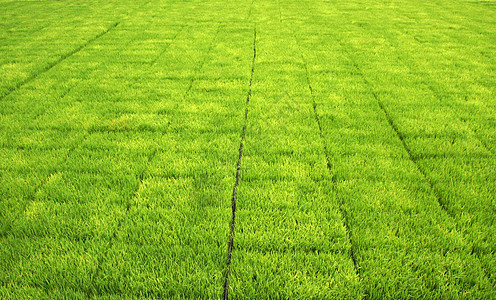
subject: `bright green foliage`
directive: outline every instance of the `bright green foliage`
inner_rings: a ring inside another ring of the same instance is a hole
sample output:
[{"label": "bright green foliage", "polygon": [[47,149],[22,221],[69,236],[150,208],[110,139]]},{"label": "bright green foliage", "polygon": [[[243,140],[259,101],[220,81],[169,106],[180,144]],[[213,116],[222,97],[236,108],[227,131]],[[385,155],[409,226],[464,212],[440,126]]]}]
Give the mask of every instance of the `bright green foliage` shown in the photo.
[{"label": "bright green foliage", "polygon": [[325,153],[314,114],[306,77],[306,72],[290,29],[277,20],[257,30],[257,52],[247,126],[246,146],[243,158],[243,168],[239,192],[232,283],[230,289],[234,298],[265,298],[269,297],[292,298],[344,298],[360,298],[359,279],[350,256],[351,250],[343,220],[336,205],[336,198],[329,186],[331,181],[326,165]]},{"label": "bright green foliage", "polygon": [[[222,298],[226,282],[233,188],[236,192],[234,239],[227,291],[232,299],[305,298],[330,299],[389,298],[496,299],[496,52],[496,7],[494,1],[414,1],[394,0],[334,1],[318,0],[174,1],[24,1],[0,0],[0,227],[0,299],[49,298]],[[239,185],[235,185],[241,143],[242,149]]]}]

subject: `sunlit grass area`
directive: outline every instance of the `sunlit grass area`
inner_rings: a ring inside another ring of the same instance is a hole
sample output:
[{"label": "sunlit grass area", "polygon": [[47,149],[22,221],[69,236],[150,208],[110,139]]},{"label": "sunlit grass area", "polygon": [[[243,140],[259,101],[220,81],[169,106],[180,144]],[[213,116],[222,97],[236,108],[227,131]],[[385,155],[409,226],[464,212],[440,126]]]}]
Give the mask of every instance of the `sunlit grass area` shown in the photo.
[{"label": "sunlit grass area", "polygon": [[372,298],[496,299],[496,6],[493,1],[441,0],[426,1],[380,0],[348,1],[303,0],[191,1],[100,1],[26,1],[0,0],[0,299],[117,298],[349,299]]}]

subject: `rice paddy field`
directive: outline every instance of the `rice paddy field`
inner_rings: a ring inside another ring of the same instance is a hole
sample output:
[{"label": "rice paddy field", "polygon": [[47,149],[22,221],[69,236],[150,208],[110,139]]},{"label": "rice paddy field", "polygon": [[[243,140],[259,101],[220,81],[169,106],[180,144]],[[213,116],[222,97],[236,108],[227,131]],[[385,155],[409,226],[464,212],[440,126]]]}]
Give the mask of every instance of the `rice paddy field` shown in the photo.
[{"label": "rice paddy field", "polygon": [[0,299],[230,298],[235,299],[496,299],[496,2],[492,0],[189,0],[58,0],[0,0]]}]

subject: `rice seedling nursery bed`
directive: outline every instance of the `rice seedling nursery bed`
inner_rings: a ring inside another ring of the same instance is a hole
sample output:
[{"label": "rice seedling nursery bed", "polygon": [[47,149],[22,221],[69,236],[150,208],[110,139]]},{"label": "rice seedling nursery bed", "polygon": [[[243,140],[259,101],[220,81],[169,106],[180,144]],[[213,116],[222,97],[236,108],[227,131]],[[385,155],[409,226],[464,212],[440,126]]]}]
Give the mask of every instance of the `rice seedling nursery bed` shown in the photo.
[{"label": "rice seedling nursery bed", "polygon": [[496,299],[496,6],[493,1],[450,0],[350,0],[274,0],[210,1],[144,0],[30,1],[0,0],[0,299],[52,298],[216,298],[367,299],[440,298]]}]

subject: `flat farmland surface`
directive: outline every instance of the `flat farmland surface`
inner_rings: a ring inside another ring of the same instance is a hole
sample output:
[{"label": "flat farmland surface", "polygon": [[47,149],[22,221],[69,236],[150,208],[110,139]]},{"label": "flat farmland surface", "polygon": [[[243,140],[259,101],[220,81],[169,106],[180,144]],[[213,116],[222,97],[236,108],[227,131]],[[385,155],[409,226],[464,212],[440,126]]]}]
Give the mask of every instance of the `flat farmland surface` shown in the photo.
[{"label": "flat farmland surface", "polygon": [[282,0],[202,1],[152,0],[24,1],[0,0],[0,299],[118,298],[349,299],[496,299],[496,2],[490,1]]}]

